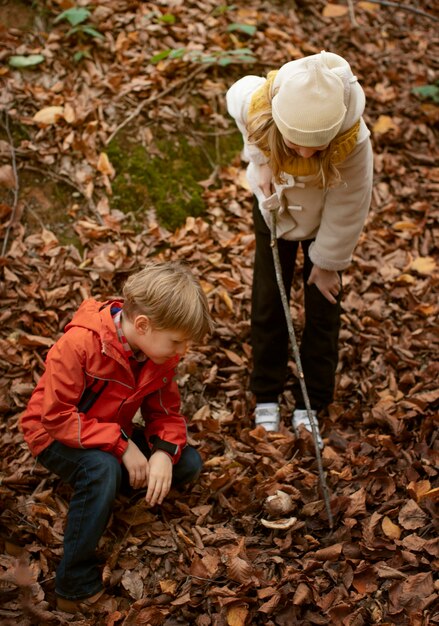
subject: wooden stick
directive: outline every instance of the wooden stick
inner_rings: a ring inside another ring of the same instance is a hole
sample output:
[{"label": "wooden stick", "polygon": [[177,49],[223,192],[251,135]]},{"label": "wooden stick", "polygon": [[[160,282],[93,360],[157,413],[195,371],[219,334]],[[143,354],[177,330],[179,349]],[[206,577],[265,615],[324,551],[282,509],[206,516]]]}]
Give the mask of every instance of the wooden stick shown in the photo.
[{"label": "wooden stick", "polygon": [[287,297],[283,280],[276,233],[277,229],[277,208],[271,211],[272,218],[271,239],[271,244],[275,268],[276,277],[284,310],[289,335],[294,357],[298,372],[299,381],[309,420],[311,425],[321,488],[328,517],[329,525],[332,530],[333,527],[333,519],[332,512],[330,507],[329,494],[322,463],[318,439],[318,427],[312,411],[307,390],[298,346],[293,325]]},{"label": "wooden stick", "polygon": [[1,256],[4,257],[7,247],[11,227],[15,220],[17,210],[19,193],[19,185],[15,151],[12,137],[9,126],[9,120],[8,111],[5,109],[5,122],[4,126],[9,140],[11,154],[12,166],[15,182],[13,196],[12,214],[7,226],[6,229],[2,247]]},{"label": "wooden stick", "polygon": [[422,16],[427,17],[435,21],[439,21],[439,19],[435,16],[425,12],[410,5],[406,5],[394,2],[387,0],[368,0],[369,2],[385,6],[393,7],[401,10],[410,11],[414,13]]},{"label": "wooden stick", "polygon": [[194,71],[184,78],[172,84],[162,92],[154,94],[150,98],[143,100],[129,116],[120,124],[116,128],[106,140],[105,145],[109,146],[109,144],[118,132],[136,117],[137,117],[144,107],[172,92],[177,88],[192,80],[197,74],[211,65],[212,64],[204,64],[197,67]]}]

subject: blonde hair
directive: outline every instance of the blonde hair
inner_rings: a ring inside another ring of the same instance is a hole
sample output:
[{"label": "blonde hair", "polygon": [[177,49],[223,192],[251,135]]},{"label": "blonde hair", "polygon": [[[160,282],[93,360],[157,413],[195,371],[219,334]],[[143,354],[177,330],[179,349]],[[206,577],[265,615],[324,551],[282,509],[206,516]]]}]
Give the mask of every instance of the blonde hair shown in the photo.
[{"label": "blonde hair", "polygon": [[[266,105],[257,114],[250,116],[247,122],[248,139],[249,143],[256,145],[269,159],[268,163],[273,173],[273,177],[276,183],[281,184],[285,182],[282,175],[288,170],[288,164],[297,161],[300,157],[293,155],[291,150],[286,145],[272,117],[271,102],[272,97],[267,93]],[[327,188],[337,186],[341,180],[339,172],[331,158],[331,143],[328,147],[311,157],[317,164],[317,173],[313,183],[318,186]]]},{"label": "blonde hair", "polygon": [[146,315],[150,320],[153,327],[157,330],[175,330],[182,331],[188,338],[198,342],[202,340],[205,334],[212,331],[213,324],[209,311],[207,299],[198,280],[187,266],[179,262],[149,262],[142,270],[128,278],[123,288],[124,303],[123,308],[123,314],[132,321],[137,315]]}]

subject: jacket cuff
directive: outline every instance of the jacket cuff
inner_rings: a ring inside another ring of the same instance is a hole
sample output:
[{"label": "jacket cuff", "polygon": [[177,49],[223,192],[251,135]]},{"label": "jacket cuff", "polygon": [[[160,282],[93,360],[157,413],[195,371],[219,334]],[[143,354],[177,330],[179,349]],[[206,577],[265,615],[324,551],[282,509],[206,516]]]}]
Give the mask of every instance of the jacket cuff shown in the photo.
[{"label": "jacket cuff", "polygon": [[170,457],[173,463],[177,463],[176,462],[179,456],[180,448],[178,445],[161,439],[158,435],[154,435],[150,437],[149,442],[152,447],[152,453],[158,450],[166,452]]},{"label": "jacket cuff", "polygon": [[320,254],[316,248],[315,242],[310,247],[309,252],[309,256],[314,265],[322,269],[330,271],[341,271],[345,269],[350,265],[352,258],[351,256],[345,259],[330,259],[326,258]]},{"label": "jacket cuff", "polygon": [[113,450],[113,453],[120,462],[122,458],[122,457],[126,450],[128,446],[128,441],[123,439],[121,436]]}]

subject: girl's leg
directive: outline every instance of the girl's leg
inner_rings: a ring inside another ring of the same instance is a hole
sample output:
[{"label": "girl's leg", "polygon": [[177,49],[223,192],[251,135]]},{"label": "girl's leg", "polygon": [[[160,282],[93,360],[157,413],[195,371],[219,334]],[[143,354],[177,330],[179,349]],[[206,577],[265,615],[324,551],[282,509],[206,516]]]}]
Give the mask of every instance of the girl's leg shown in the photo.
[{"label": "girl's leg", "polygon": [[96,548],[109,520],[113,504],[119,489],[121,477],[121,467],[117,459],[109,453],[94,449],[78,449],[70,448],[58,442],[54,442],[38,456],[38,460],[48,469],[59,476],[65,482],[71,485],[74,491],[70,504],[64,536],[64,553],[56,574],[56,594],[70,600],[80,600],[96,594],[103,586],[95,552]]},{"label": "girl's leg", "polygon": [[[253,207],[253,215],[256,240],[256,247],[252,294],[251,337],[253,356],[253,369],[250,381],[250,387],[258,403],[273,402],[278,402],[278,396],[283,391],[287,370],[289,347],[288,331],[276,276],[272,250],[270,244],[270,231],[263,219],[256,200]],[[278,247],[284,284],[288,299],[290,294],[298,243],[278,238]]]},{"label": "girl's leg", "polygon": [[[338,296],[336,304],[331,304],[321,293],[315,285],[308,286],[307,281],[313,265],[308,254],[311,241],[303,241],[302,245],[304,253],[304,269],[303,273],[305,300],[305,324],[300,347],[301,358],[306,386],[312,409],[319,411],[332,402],[335,384],[335,377],[338,360],[338,340],[340,324],[341,301],[342,295],[341,290]],[[305,405],[298,379],[293,386],[293,391],[296,402],[296,408],[303,409]]]}]

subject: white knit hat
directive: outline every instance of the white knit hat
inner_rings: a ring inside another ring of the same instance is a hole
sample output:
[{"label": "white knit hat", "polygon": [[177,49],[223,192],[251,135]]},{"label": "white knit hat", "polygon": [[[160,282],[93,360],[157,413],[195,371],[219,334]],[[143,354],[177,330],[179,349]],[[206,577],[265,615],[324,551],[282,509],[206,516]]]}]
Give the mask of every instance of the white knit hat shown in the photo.
[{"label": "white knit hat", "polygon": [[338,133],[343,123],[347,111],[344,101],[344,87],[342,79],[333,72],[318,59],[313,62],[298,65],[296,70],[293,66],[286,79],[281,83],[278,91],[272,100],[272,113],[273,119],[282,136],[291,142],[299,146],[308,147],[322,146],[328,144]]}]

